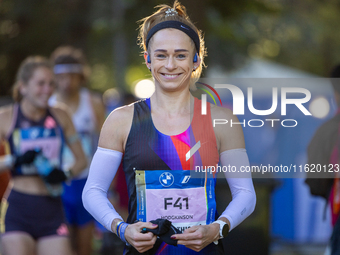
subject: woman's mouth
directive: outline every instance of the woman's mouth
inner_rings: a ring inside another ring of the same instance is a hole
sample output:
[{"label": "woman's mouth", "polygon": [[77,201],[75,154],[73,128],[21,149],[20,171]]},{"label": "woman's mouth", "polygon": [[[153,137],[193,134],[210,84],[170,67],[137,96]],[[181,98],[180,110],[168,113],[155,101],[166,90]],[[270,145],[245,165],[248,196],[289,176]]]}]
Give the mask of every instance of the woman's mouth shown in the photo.
[{"label": "woman's mouth", "polygon": [[167,79],[173,79],[177,78],[180,74],[168,74],[162,73],[162,76]]}]

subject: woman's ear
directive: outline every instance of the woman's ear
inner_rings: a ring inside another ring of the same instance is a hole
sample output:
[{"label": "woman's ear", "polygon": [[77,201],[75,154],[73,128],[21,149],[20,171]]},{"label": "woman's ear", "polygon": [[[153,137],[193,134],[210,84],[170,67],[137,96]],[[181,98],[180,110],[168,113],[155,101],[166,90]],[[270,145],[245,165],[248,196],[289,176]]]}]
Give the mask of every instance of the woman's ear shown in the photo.
[{"label": "woman's ear", "polygon": [[144,52],[144,55],[145,63],[148,69],[151,71],[151,63],[150,54],[149,56],[148,52]]},{"label": "woman's ear", "polygon": [[194,71],[200,66],[201,60],[201,59],[197,53],[196,53],[194,58],[195,62],[194,60],[194,65],[193,69]]},{"label": "woman's ear", "polygon": [[26,85],[21,81],[18,81],[18,90],[21,95],[24,96],[27,94],[27,89],[28,89]]}]

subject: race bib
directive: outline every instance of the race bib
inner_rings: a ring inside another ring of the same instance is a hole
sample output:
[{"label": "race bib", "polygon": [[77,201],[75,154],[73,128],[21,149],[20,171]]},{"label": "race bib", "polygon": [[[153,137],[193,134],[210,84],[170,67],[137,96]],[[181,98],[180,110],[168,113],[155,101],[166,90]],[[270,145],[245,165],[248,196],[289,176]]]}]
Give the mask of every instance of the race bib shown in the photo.
[{"label": "race bib", "polygon": [[137,205],[137,220],[146,222],[160,218],[169,220],[178,228],[182,231],[195,225],[204,225],[212,223],[215,219],[216,208],[215,195],[215,180],[211,174],[207,173],[202,174],[201,178],[193,177],[190,170],[136,170],[136,177]]},{"label": "race bib", "polygon": [[[43,155],[47,158],[50,164],[54,166],[59,166],[60,162],[61,136],[59,132],[55,128],[33,127],[23,129],[15,129],[13,133],[13,140],[16,150],[16,154],[19,155],[25,154],[24,153],[29,150],[42,150]],[[21,165],[21,172],[24,174],[38,174],[37,170],[34,164],[29,165]]]}]

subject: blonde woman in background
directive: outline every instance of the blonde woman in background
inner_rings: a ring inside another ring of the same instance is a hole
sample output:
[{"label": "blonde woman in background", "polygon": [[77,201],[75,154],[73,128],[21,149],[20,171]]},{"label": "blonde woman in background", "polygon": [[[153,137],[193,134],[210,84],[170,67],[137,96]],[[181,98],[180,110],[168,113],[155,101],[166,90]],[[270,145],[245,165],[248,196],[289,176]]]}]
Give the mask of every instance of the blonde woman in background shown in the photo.
[{"label": "blonde woman in background", "polygon": [[[3,255],[72,255],[67,227],[65,221],[61,197],[62,188],[61,183],[75,175],[79,174],[86,165],[86,158],[79,142],[72,139],[77,134],[66,111],[58,107],[49,107],[47,102],[55,89],[54,76],[50,62],[45,58],[38,56],[33,56],[25,59],[18,70],[14,93],[15,104],[4,107],[0,110],[0,140],[7,140],[12,154],[0,157],[0,170],[11,168],[11,180],[1,204],[1,245]],[[62,169],[61,155],[65,141],[71,149],[77,161],[68,169]]]}]

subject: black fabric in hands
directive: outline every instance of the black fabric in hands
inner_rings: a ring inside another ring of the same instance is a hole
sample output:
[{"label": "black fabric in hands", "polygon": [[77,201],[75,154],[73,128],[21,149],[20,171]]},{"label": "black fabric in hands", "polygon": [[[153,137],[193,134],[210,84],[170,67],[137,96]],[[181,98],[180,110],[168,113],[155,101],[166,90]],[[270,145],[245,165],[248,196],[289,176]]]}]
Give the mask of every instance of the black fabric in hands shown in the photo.
[{"label": "black fabric in hands", "polygon": [[17,167],[25,164],[29,164],[33,163],[33,162],[35,158],[40,152],[35,150],[28,150],[22,155],[17,157],[14,164],[14,167]]},{"label": "black fabric in hands", "polygon": [[157,228],[153,229],[146,228],[142,230],[142,233],[151,232],[159,237],[160,239],[161,240],[166,243],[175,246],[177,246],[177,242],[178,240],[171,239],[170,237],[175,234],[179,234],[182,233],[181,231],[174,226],[172,225],[171,221],[164,219],[158,219],[154,220],[149,221],[154,224],[157,224],[158,226]]},{"label": "black fabric in hands", "polygon": [[43,177],[43,178],[47,183],[54,184],[58,184],[63,182],[67,180],[67,177],[65,173],[61,170],[57,168],[54,168],[48,175]]}]

